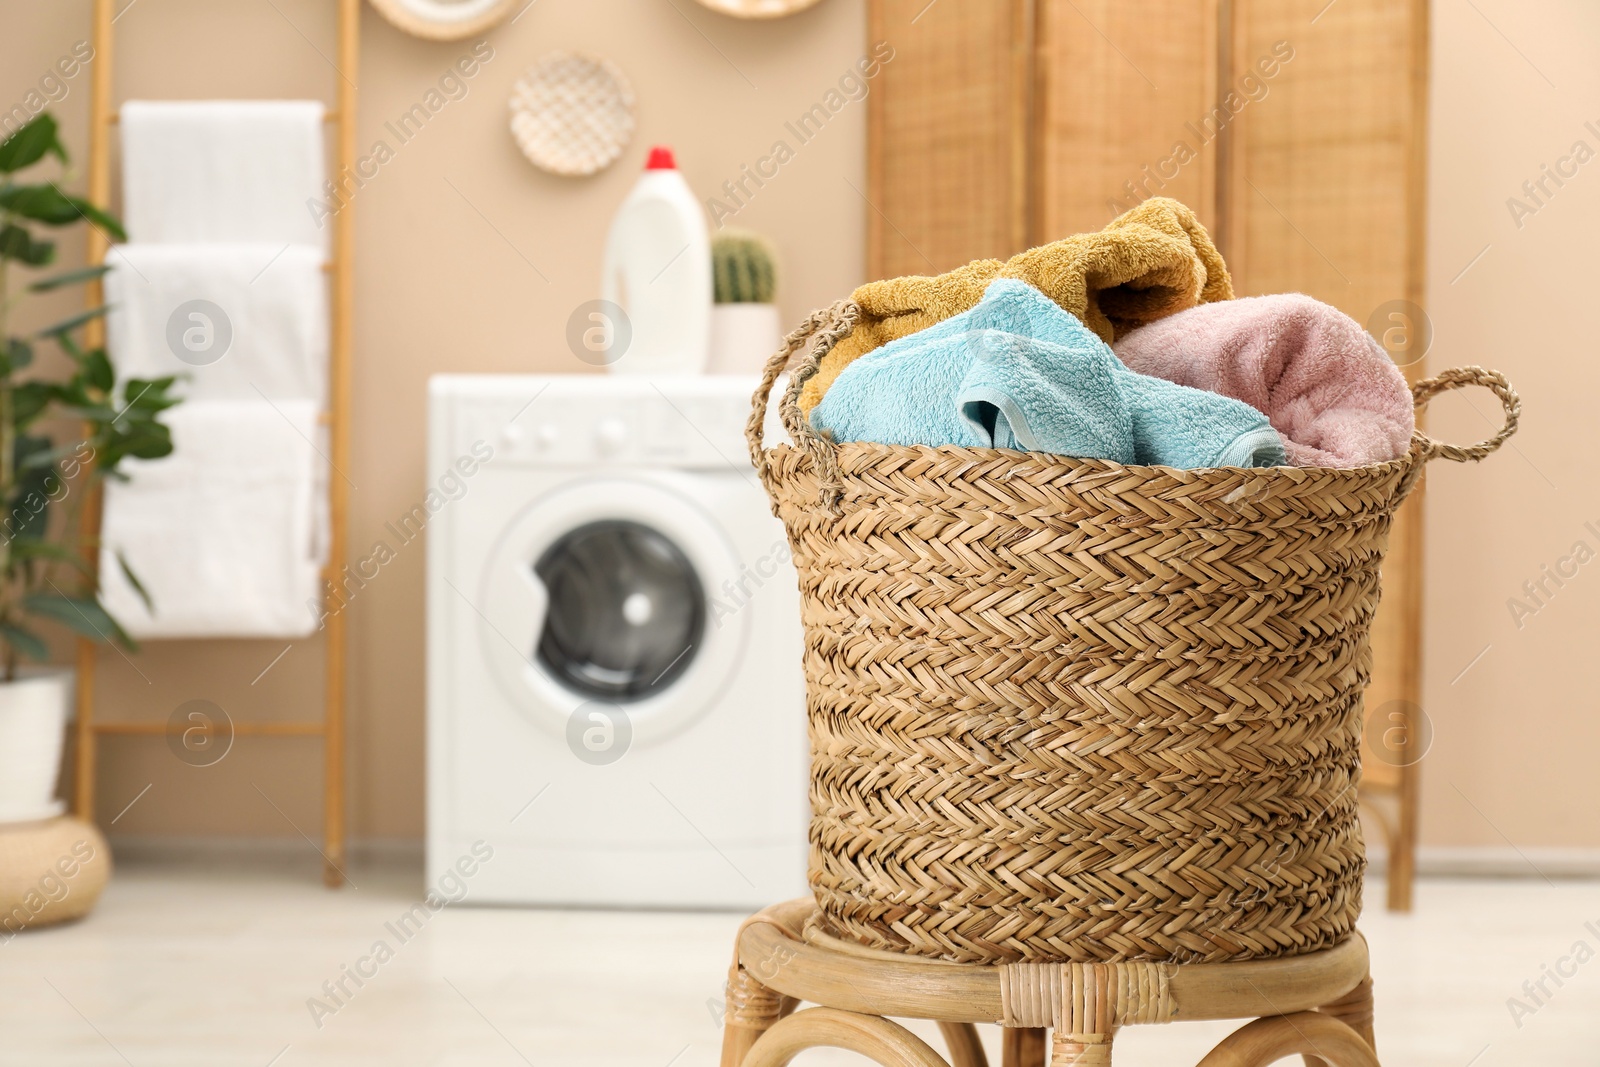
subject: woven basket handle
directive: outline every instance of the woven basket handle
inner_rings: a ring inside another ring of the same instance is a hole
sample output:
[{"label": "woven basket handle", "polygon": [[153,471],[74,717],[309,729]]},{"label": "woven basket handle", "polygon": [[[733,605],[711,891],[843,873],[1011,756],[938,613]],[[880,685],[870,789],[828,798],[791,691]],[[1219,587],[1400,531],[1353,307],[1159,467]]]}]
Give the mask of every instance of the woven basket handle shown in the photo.
[{"label": "woven basket handle", "polygon": [[814,431],[799,408],[798,400],[805,383],[816,374],[825,355],[853,329],[859,317],[859,309],[853,301],[841,300],[828,308],[815,311],[798,327],[787,335],[781,348],[768,360],[761,380],[752,398],[752,410],[745,426],[752,462],[776,509],[777,495],[763,441],[765,417],[771,389],[797,352],[812,342],[810,350],[799,363],[780,406],[780,416],[790,436],[813,460],[821,482],[819,502],[831,512],[837,513],[842,492],[842,476],[839,470],[834,443]]},{"label": "woven basket handle", "polygon": [[1495,451],[1516,432],[1520,418],[1520,398],[1506,378],[1500,373],[1476,365],[1447,370],[1417,383],[1411,388],[1415,404],[1420,412],[1434,396],[1466,386],[1479,385],[1489,389],[1500,399],[1506,420],[1498,433],[1481,443],[1470,446],[1459,446],[1439,442],[1417,430],[1413,443],[1420,448],[1418,467],[1436,458],[1444,458],[1456,462],[1479,461]]}]

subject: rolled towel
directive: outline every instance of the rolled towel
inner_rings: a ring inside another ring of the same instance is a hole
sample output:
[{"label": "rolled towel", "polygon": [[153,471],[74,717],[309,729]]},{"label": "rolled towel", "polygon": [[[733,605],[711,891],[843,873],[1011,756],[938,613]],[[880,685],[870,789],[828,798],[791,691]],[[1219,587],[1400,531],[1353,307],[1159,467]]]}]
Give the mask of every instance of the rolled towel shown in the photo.
[{"label": "rolled towel", "polygon": [[1357,322],[1333,307],[1300,293],[1236,299],[1198,306],[1140,327],[1115,342],[1114,352],[1132,371],[1236,398],[1264,412],[1284,439],[1288,460],[1292,465],[1350,468],[1397,459],[1406,453],[1415,427],[1413,400],[1404,377],[1382,348]]},{"label": "rolled towel", "polygon": [[1081,234],[1025,251],[1007,261],[980,260],[936,277],[911,276],[867,283],[852,295],[862,314],[856,328],[830,352],[801,395],[800,409],[810,412],[843,369],[860,356],[891,341],[928,328],[977,305],[993,278],[1016,278],[1035,286],[1107,343],[1143,324],[1203,302],[1231,299],[1233,292],[1228,271],[1211,238],[1191,210],[1176,200],[1158,197],[1146,200],[1095,233]]},{"label": "rolled towel", "polygon": [[1095,334],[1033,287],[1016,279],[992,281],[978,306],[916,334],[895,341],[849,364],[810,415],[812,426],[839,441],[873,441],[887,444],[1011,448],[1117,462],[1189,468],[1278,465],[1284,461],[1281,441],[1261,413],[1235,400],[1129,372]]}]

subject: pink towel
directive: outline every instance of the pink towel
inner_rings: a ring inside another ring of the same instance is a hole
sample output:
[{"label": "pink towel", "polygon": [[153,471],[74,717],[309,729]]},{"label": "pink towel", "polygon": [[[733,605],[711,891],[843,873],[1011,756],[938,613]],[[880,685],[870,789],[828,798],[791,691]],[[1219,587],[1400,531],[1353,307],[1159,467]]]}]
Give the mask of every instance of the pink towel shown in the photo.
[{"label": "pink towel", "polygon": [[1347,315],[1304,294],[1282,294],[1205,303],[1141,326],[1114,343],[1115,354],[1133,371],[1242,400],[1266,414],[1284,441],[1289,463],[1300,466],[1354,467],[1396,459],[1406,454],[1415,424],[1412,397],[1403,375],[1379,344]]}]

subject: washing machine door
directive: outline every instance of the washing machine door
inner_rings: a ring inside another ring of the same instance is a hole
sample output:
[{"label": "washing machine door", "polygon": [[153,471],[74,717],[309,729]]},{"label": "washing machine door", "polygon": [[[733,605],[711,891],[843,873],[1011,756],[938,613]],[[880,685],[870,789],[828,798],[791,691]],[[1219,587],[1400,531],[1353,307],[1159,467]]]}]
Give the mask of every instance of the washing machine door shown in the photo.
[{"label": "washing machine door", "polygon": [[739,612],[724,610],[727,589],[739,579],[738,556],[713,517],[691,498],[689,484],[677,489],[661,482],[614,477],[574,482],[532,502],[514,518],[493,549],[482,576],[480,642],[497,682],[516,707],[551,732],[565,733],[574,716],[598,708],[627,721],[633,744],[647,744],[683,730],[715,703],[742,654],[748,625]]}]

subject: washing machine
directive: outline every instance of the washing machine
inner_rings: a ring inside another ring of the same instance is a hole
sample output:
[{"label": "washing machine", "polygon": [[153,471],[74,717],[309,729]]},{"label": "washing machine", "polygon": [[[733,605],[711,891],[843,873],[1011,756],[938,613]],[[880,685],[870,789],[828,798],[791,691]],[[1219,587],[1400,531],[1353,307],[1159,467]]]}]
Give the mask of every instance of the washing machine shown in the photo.
[{"label": "washing machine", "polygon": [[428,564],[427,869],[439,873],[469,856],[468,903],[753,908],[804,892],[807,752],[797,584],[787,541],[751,465],[742,433],[756,379],[743,377],[443,376],[430,380]]}]

